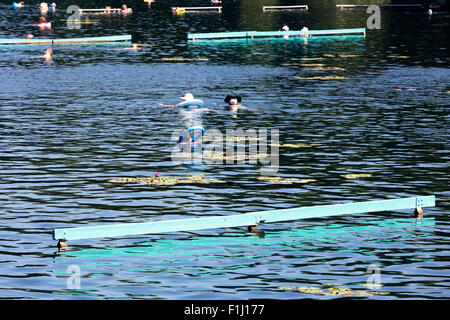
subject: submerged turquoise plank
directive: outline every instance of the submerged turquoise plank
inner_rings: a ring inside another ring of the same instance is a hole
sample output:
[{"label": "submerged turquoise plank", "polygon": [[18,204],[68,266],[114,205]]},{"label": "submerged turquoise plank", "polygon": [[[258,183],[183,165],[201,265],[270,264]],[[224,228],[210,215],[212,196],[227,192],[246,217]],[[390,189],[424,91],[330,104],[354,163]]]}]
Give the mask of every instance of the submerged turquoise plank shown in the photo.
[{"label": "submerged turquoise plank", "polygon": [[386,232],[399,232],[399,228],[405,232],[409,230],[417,230],[423,227],[431,227],[435,225],[435,217],[418,219],[410,218],[400,218],[365,221],[355,226],[343,224],[332,224],[324,226],[315,226],[307,225],[301,228],[279,231],[268,231],[263,238],[241,233],[231,233],[213,237],[209,236],[184,239],[158,239],[154,241],[142,243],[137,246],[126,247],[96,248],[89,248],[72,251],[66,251],[61,258],[66,259],[74,258],[81,259],[93,259],[130,256],[145,256],[173,258],[183,256],[200,256],[216,255],[221,251],[229,252],[229,248],[233,246],[239,247],[253,245],[268,247],[288,245],[295,243],[301,243],[306,240],[323,241],[348,235],[352,235],[358,237],[362,234],[377,237]]},{"label": "submerged turquoise plank", "polygon": [[418,206],[423,207],[435,206],[435,196],[426,196],[424,197],[418,197],[342,204],[307,207],[256,212],[227,216],[218,216],[202,218],[195,218],[137,223],[122,224],[60,229],[53,229],[53,239],[75,240],[102,237],[114,237],[134,235],[189,231],[208,229],[237,227],[253,225],[262,223],[288,221],[293,220],[334,216],[347,214],[364,213],[405,209],[412,209]]}]

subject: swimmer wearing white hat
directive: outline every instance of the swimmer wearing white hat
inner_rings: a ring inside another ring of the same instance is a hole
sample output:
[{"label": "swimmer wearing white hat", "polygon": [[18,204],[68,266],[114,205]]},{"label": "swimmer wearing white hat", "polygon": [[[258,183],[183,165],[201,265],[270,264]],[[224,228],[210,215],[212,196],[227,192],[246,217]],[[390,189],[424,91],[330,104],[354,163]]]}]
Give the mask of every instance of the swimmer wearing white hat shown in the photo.
[{"label": "swimmer wearing white hat", "polygon": [[308,33],[309,29],[307,27],[303,27],[301,30],[301,32],[305,33],[306,34],[302,34],[301,37],[310,37],[313,35],[309,34]]},{"label": "swimmer wearing white hat", "polygon": [[[281,30],[277,30],[280,31],[286,32],[289,31],[289,27],[286,25],[284,25]],[[284,40],[285,39],[288,39],[289,37],[289,35],[283,35]]]},{"label": "swimmer wearing white hat", "polygon": [[187,93],[182,97],[179,98],[185,101],[189,101],[194,99],[194,97],[191,93]]}]

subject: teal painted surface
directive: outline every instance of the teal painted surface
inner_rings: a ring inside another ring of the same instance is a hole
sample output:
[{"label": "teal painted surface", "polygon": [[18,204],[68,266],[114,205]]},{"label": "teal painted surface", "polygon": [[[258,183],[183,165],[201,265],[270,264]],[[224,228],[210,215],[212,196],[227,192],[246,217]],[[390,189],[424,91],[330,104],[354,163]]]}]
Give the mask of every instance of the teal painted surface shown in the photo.
[{"label": "teal painted surface", "polygon": [[105,42],[126,41],[130,41],[132,37],[129,35],[119,35],[121,36],[116,36],[94,37],[73,38],[61,39],[41,39],[37,38],[35,39],[23,39],[19,38],[11,39],[0,39],[0,44],[45,44],[60,43],[83,42]]},{"label": "teal painted surface", "polygon": [[355,28],[353,29],[341,29],[319,30],[310,30],[306,32],[301,31],[297,30],[289,31],[254,31],[232,32],[210,33],[196,33],[188,34],[188,39],[201,39],[224,38],[237,38],[260,37],[289,36],[299,36],[307,34],[310,35],[332,35],[355,34],[365,34],[365,28]]},{"label": "teal painted surface", "polygon": [[247,226],[262,223],[277,222],[313,218],[327,217],[347,214],[364,213],[405,209],[414,209],[419,203],[421,207],[430,207],[435,205],[435,196],[426,196],[398,199],[343,204],[293,208],[294,209],[273,210],[258,212],[253,212],[237,215],[200,218],[183,219],[142,223],[135,223],[111,225],[105,225],[75,228],[54,229],[53,234],[54,239],[76,240],[103,237],[117,237],[131,235],[189,231],[219,228],[225,228]]},{"label": "teal painted surface", "polygon": [[18,38],[15,38],[11,39],[0,39],[0,44],[48,44],[46,43],[50,44],[52,43],[52,39],[28,39],[24,38],[22,39]]}]

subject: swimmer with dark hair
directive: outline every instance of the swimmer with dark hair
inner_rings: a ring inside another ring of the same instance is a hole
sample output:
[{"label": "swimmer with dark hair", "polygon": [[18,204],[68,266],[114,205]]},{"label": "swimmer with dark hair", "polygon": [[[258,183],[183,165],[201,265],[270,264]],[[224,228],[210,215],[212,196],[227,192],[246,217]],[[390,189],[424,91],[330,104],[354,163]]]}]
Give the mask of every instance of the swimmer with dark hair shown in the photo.
[{"label": "swimmer with dark hair", "polygon": [[239,104],[242,100],[242,97],[239,95],[227,95],[224,100],[228,104],[227,108],[230,110],[235,111],[239,108],[246,108]]},{"label": "swimmer with dark hair", "polygon": [[232,119],[233,118],[237,118],[237,114],[239,109],[247,109],[239,103],[242,101],[242,97],[239,95],[227,95],[224,100],[224,101],[229,104],[226,107],[228,111],[230,111]]}]

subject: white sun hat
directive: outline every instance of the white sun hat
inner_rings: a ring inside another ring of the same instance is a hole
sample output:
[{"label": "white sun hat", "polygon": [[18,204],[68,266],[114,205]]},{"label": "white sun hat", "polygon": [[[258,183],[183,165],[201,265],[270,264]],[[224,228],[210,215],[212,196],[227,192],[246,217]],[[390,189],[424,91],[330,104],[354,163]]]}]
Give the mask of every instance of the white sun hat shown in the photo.
[{"label": "white sun hat", "polygon": [[186,93],[184,97],[180,97],[181,99],[186,101],[193,100],[194,98],[194,96],[190,93]]}]

